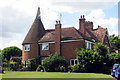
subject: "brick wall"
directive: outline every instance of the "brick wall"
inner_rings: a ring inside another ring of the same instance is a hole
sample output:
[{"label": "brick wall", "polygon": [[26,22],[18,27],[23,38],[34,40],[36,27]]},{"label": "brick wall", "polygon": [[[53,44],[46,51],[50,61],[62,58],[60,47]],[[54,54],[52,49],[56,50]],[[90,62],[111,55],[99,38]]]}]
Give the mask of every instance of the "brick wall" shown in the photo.
[{"label": "brick wall", "polygon": [[55,44],[53,43],[49,43],[49,50],[42,50],[42,44],[40,44],[40,55],[43,56],[49,56],[51,53],[53,55],[55,52]]},{"label": "brick wall", "polygon": [[[63,56],[67,59],[69,66],[70,64],[70,59],[76,59],[76,55],[75,52],[76,48],[81,49],[81,48],[85,48],[85,45],[84,40],[81,40],[79,41],[66,42],[62,42],[61,45],[61,56]],[[49,50],[47,50],[43,51],[42,48],[42,44],[40,44],[40,52],[41,56],[49,56],[50,54],[54,55],[55,53],[55,44],[53,43],[49,43]]]},{"label": "brick wall", "polygon": [[38,57],[38,44],[30,44],[30,51],[24,51],[24,46],[23,44],[22,51],[22,62],[24,65],[24,60],[27,60],[31,58],[35,58]]},{"label": "brick wall", "polygon": [[62,51],[61,55],[65,57],[67,59],[69,66],[70,64],[70,59],[76,59],[76,55],[75,52],[76,48],[81,49],[81,48],[85,48],[84,41],[85,40],[83,40],[79,41],[67,42],[61,44],[61,53]]}]

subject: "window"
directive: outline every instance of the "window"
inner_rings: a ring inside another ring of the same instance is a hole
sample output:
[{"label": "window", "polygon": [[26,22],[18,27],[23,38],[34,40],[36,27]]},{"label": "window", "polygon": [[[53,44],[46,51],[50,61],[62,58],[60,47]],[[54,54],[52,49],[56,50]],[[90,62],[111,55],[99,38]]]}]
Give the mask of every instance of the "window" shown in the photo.
[{"label": "window", "polygon": [[85,45],[86,49],[91,49],[91,42],[89,41],[85,41]]},{"label": "window", "polygon": [[24,51],[30,51],[30,45],[28,44],[26,45],[24,45]]},{"label": "window", "polygon": [[44,58],[41,58],[41,64],[43,64]]},{"label": "window", "polygon": [[70,61],[70,65],[73,65],[78,64],[78,60],[76,59],[71,59]]},{"label": "window", "polygon": [[43,43],[42,46],[42,50],[48,50],[49,48],[49,44],[47,43]]},{"label": "window", "polygon": [[28,60],[25,60],[24,62],[24,66],[27,67],[29,66]]}]

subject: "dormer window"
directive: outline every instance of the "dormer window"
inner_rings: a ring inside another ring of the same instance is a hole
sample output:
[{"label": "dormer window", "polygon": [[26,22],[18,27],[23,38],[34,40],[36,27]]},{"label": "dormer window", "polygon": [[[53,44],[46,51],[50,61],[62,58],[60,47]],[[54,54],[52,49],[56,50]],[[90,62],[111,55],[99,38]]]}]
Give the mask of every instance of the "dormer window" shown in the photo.
[{"label": "dormer window", "polygon": [[30,44],[26,44],[28,45],[24,45],[24,51],[30,51]]},{"label": "dormer window", "polygon": [[47,43],[43,43],[42,46],[42,50],[49,50],[49,44]]}]

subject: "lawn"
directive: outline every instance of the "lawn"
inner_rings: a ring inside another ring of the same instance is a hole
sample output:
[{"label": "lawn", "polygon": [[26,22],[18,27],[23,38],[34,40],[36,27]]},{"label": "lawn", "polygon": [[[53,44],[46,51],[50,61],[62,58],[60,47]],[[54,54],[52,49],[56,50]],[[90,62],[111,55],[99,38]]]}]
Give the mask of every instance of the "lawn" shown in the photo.
[{"label": "lawn", "polygon": [[100,79],[101,80],[103,78],[105,79],[103,80],[108,80],[106,79],[110,80],[108,79],[112,80],[112,77],[110,75],[97,73],[69,73],[65,72],[67,73],[57,72],[14,72],[10,71],[12,72],[5,72],[5,74],[2,74],[2,78],[39,78],[38,80],[40,80],[40,78],[55,78],[60,79],[58,78],[63,78],[65,80],[69,78],[72,78],[70,79],[75,78],[73,79],[75,80],[76,77],[76,79],[79,78],[85,78],[87,79],[85,80],[89,80],[86,78],[91,78],[91,79],[94,78],[95,79],[96,77],[96,80],[98,80],[99,77]]}]

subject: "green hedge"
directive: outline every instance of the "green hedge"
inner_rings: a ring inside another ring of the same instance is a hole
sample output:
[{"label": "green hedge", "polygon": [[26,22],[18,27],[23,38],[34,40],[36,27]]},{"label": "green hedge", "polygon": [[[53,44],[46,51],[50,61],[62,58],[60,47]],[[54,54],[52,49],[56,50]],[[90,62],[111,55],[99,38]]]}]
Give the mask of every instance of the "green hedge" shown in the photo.
[{"label": "green hedge", "polygon": [[65,71],[68,65],[67,61],[63,56],[59,56],[56,52],[54,55],[44,59],[43,64],[44,67],[46,71]]}]

